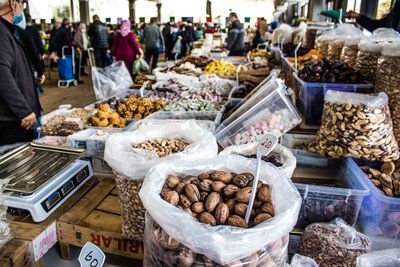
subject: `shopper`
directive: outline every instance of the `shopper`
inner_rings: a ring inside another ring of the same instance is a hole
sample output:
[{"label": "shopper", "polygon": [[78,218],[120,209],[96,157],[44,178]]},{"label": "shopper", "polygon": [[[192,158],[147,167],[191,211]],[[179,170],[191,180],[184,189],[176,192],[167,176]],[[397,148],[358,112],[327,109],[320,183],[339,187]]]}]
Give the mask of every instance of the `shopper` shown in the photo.
[{"label": "shopper", "polygon": [[193,44],[194,42],[198,40],[197,35],[197,33],[194,28],[192,24],[193,23],[189,23],[185,28],[186,28],[186,33],[187,41],[189,46]]},{"label": "shopper", "polygon": [[[173,26],[169,25],[171,26],[168,26],[168,32],[164,34],[163,35],[165,43],[166,58],[169,60],[174,60],[174,54],[173,56],[172,51],[174,44],[174,38],[175,30],[177,33],[178,29],[175,25]],[[166,27],[167,29],[167,26]],[[165,28],[164,29],[165,31]]]},{"label": "shopper", "polygon": [[347,12],[345,17],[350,19],[351,18],[356,19],[357,23],[371,32],[378,28],[384,27],[388,28],[392,28],[397,31],[400,32],[400,1],[398,0],[397,0],[394,6],[388,15],[381,19],[377,20],[369,18],[366,16],[353,11],[351,11]]},{"label": "shopper", "polygon": [[252,42],[252,49],[257,49],[259,44],[264,44],[265,42],[265,41],[262,36],[260,32],[260,30],[259,32],[257,29],[256,34]]},{"label": "shopper", "polygon": [[100,19],[98,15],[94,15],[93,17],[93,21],[94,21],[92,25],[90,25],[88,33],[89,37],[90,37],[91,45],[94,49],[94,51],[96,66],[100,68],[104,68],[106,65],[107,57],[107,53],[109,54],[110,52],[108,42],[108,29],[106,25],[100,21]]},{"label": "shopper", "polygon": [[41,109],[37,92],[34,87],[33,75],[26,56],[24,52],[24,45],[18,32],[13,23],[16,24],[23,20],[23,0],[0,0],[0,77],[0,145],[12,144],[14,143],[31,141],[35,138],[33,129],[36,122],[36,117],[40,115]]},{"label": "shopper", "polygon": [[115,36],[114,26],[110,24],[107,25],[108,31],[108,46],[110,51],[113,51],[114,46],[114,42]]},{"label": "shopper", "polygon": [[232,12],[229,16],[229,20],[231,24],[230,31],[229,29],[227,44],[227,48],[230,52],[229,56],[243,56],[245,48],[244,37],[245,39],[245,31],[240,21],[239,21],[236,13]]},{"label": "shopper", "polygon": [[86,64],[86,63],[88,56],[88,51],[87,51],[89,43],[88,37],[86,31],[86,24],[82,23],[80,23],[78,28],[74,36],[74,40],[73,43],[76,48],[75,59],[75,72],[76,80],[78,80],[78,83],[84,83],[83,81],[79,81],[79,77],[85,75],[87,75],[84,71]]},{"label": "shopper", "polygon": [[[56,51],[55,46],[55,42],[54,42],[56,34],[56,32],[60,29],[61,25],[61,23],[57,22],[55,22],[54,25],[55,26],[51,29],[49,41],[49,51],[51,52]],[[56,65],[56,64],[53,59],[50,64],[50,68],[53,69]],[[54,56],[50,55],[51,56],[49,57],[54,59]]]},{"label": "shopper", "polygon": [[162,50],[165,50],[165,44],[164,39],[160,30],[160,29],[157,24],[157,18],[152,18],[149,25],[144,28],[143,35],[141,39],[142,43],[144,40],[146,48],[145,57],[146,62],[150,65],[150,62],[153,57],[153,61],[151,67],[152,70],[156,68],[157,66],[159,55],[160,41],[162,44]]},{"label": "shopper", "polygon": [[72,34],[70,30],[70,29],[72,25],[69,19],[68,18],[64,18],[62,24],[62,25],[57,31],[55,35],[53,47],[54,51],[51,52],[57,52],[57,57],[61,58],[63,55],[63,47],[67,46],[70,49],[65,49],[64,52],[67,56],[72,54],[71,48],[73,47],[72,38]]},{"label": "shopper", "polygon": [[26,31],[27,31],[31,34],[36,47],[41,55],[44,55],[44,51],[43,42],[40,34],[39,31],[36,26],[33,25],[33,23],[32,18],[30,14],[27,14],[25,15],[26,19],[26,24],[27,22]]},{"label": "shopper", "polygon": [[175,43],[176,44],[179,40],[181,43],[181,49],[179,53],[178,54],[177,58],[180,59],[186,56],[187,51],[189,42],[188,40],[189,40],[187,36],[186,26],[181,24],[179,32],[177,33],[177,37]]},{"label": "shopper", "polygon": [[141,54],[139,46],[136,41],[136,37],[131,30],[131,24],[129,20],[126,20],[122,22],[120,30],[115,34],[114,45],[113,56],[114,60],[119,61],[123,61],[128,69],[130,74],[133,76],[133,64],[136,60],[140,58]]}]

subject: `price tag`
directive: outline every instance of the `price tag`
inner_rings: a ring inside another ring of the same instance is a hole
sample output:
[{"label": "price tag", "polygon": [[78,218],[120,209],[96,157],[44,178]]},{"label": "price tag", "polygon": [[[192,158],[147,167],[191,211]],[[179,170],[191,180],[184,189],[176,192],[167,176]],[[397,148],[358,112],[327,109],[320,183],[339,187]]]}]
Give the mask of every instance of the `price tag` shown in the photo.
[{"label": "price tag", "polygon": [[248,207],[245,218],[245,219],[248,224],[250,217],[252,208],[253,208],[255,198],[257,189],[257,184],[258,184],[261,167],[261,163],[262,159],[263,156],[267,156],[274,148],[278,142],[278,138],[273,135],[267,134],[265,135],[261,135],[256,137],[257,142],[258,140],[257,151],[257,164],[253,182],[252,191]]},{"label": "price tag", "polygon": [[140,89],[140,93],[141,97],[144,97],[144,91],[147,86],[149,82],[150,81],[146,81],[146,83],[145,81]]},{"label": "price tag", "polygon": [[79,256],[79,261],[81,265],[81,267],[101,267],[104,265],[105,259],[105,255],[102,250],[92,243],[91,242],[87,242],[82,249]]}]

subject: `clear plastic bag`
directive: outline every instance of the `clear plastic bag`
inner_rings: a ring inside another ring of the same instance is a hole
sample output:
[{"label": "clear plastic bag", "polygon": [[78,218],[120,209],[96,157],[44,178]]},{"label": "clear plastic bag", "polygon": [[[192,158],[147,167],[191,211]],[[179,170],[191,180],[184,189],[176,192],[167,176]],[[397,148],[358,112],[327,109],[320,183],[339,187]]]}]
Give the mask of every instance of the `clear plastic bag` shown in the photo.
[{"label": "clear plastic bag", "polygon": [[375,30],[374,30],[371,38],[377,40],[398,39],[400,38],[400,34],[395,30],[391,28],[379,28]]},{"label": "clear plastic bag", "polygon": [[379,251],[375,251],[358,257],[357,260],[357,267],[399,267],[400,265],[400,248],[395,248],[386,250]]},{"label": "clear plastic bag", "polygon": [[359,51],[358,45],[360,41],[364,38],[361,34],[357,36],[347,36],[345,39],[345,43],[343,47],[343,49],[340,56],[340,61],[349,65],[351,68],[356,69],[358,51]]},{"label": "clear plastic bag", "polygon": [[352,227],[348,225],[341,219],[336,219],[330,223],[318,223],[312,224],[306,228],[301,238],[297,253],[312,258],[320,267],[343,266],[355,267],[357,258],[359,256],[370,252],[372,245],[370,238],[358,232]]},{"label": "clear plastic bag", "polygon": [[[295,168],[296,168],[296,158],[291,151],[287,148],[279,144],[277,144],[273,151],[272,151],[268,157],[273,162],[275,162],[282,166],[276,167],[281,171],[282,171],[287,179],[291,178]],[[223,156],[233,154],[244,156],[251,156],[256,155],[257,143],[252,143],[248,144],[228,147],[219,153],[220,156]]]},{"label": "clear plastic bag", "polygon": [[97,100],[103,100],[111,97],[124,90],[129,89],[133,82],[130,74],[123,61],[118,61],[103,69],[103,68],[92,67],[92,76],[93,84],[95,95]]},{"label": "clear plastic bag", "polygon": [[400,74],[398,70],[400,63],[400,41],[395,43],[384,44],[383,48],[382,55],[378,60],[378,63],[376,75],[376,84],[375,88],[376,92],[384,92],[388,95],[389,99],[389,105],[392,117],[394,132],[397,141],[400,141]]},{"label": "clear plastic bag", "polygon": [[147,72],[150,68],[146,61],[142,58],[141,58],[137,60],[133,63],[133,68],[136,74],[140,74],[144,72]]},{"label": "clear plastic bag", "polygon": [[291,267],[318,267],[317,263],[312,259],[308,257],[300,255],[301,254],[295,254],[292,259],[290,266]]},{"label": "clear plastic bag", "polygon": [[329,45],[331,41],[334,37],[331,33],[330,31],[318,37],[315,44],[315,48],[325,57],[329,56],[328,55]]},{"label": "clear plastic bag", "polygon": [[292,36],[293,28],[286,24],[281,24],[278,28],[274,30],[272,37],[272,44],[274,45],[278,44],[278,38],[279,40],[279,46],[283,40],[283,44],[287,44],[292,43]]},{"label": "clear plastic bag", "polygon": [[363,159],[369,161],[390,161],[399,159],[399,149],[398,144],[394,138],[392,122],[388,105],[388,97],[384,92],[377,95],[368,95],[353,93],[338,92],[330,90],[326,93],[321,127],[318,132],[314,152],[318,152],[321,156],[337,158],[344,157],[350,157]]},{"label": "clear plastic bag", "polygon": [[[197,175],[217,170],[238,173],[254,173],[256,166],[256,160],[233,155],[210,158],[205,158],[195,161],[184,160],[164,162],[152,168],[147,174],[141,190],[139,194],[145,208],[150,215],[169,236],[195,253],[204,255],[220,264],[227,264],[247,257],[280,239],[285,238],[285,243],[288,242],[288,234],[296,223],[301,201],[299,193],[290,180],[282,178],[283,173],[269,164],[262,163],[260,175],[260,181],[269,185],[272,193],[272,203],[274,207],[275,215],[270,219],[251,228],[239,228],[225,225],[219,226],[212,226],[203,224],[184,211],[168,203],[160,197],[160,193],[167,177],[172,174],[178,176]],[[287,246],[280,246],[285,254],[285,262],[287,255]]]},{"label": "clear plastic bag", "polygon": [[368,39],[366,39],[359,42],[359,49],[357,57],[356,70],[360,72],[370,83],[374,84],[375,82],[377,66],[379,57],[381,56],[381,52],[383,47],[381,43]]},{"label": "clear plastic bag", "polygon": [[255,266],[265,267],[286,266],[288,244],[289,236],[287,235],[275,241],[244,258],[230,262],[226,264],[222,265],[214,261],[205,255],[196,253],[189,248],[181,244],[169,236],[167,232],[160,227],[151,217],[147,212],[146,217],[146,223],[144,241],[144,248],[146,252],[144,257],[143,266],[150,267],[175,266],[175,265],[188,267],[201,266],[230,267]]},{"label": "clear plastic bag", "polygon": [[[196,160],[197,159],[212,157],[217,155],[218,151],[216,140],[213,134],[208,130],[199,125],[194,121],[188,121],[186,122],[178,122],[162,125],[157,125],[153,127],[148,127],[131,132],[116,133],[109,137],[106,142],[104,158],[113,170],[131,179],[142,179],[151,167],[158,163],[169,160],[179,160],[183,158]],[[179,153],[173,154],[160,158],[155,152],[142,149],[133,149],[132,145],[152,140],[159,138],[174,138],[183,139],[191,144],[185,150]]]},{"label": "clear plastic bag", "polygon": [[332,60],[339,60],[343,48],[345,44],[345,41],[343,37],[331,41],[329,44],[328,53],[327,57]]}]

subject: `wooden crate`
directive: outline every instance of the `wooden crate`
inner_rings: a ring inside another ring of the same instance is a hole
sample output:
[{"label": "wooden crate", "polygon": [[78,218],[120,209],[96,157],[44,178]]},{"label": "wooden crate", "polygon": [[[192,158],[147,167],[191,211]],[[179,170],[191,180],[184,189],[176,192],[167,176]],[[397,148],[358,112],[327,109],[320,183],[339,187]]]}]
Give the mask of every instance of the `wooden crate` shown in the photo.
[{"label": "wooden crate", "polygon": [[118,201],[118,194],[115,185],[115,179],[104,179],[89,192],[64,215],[59,218],[57,222],[57,228],[58,236],[61,248],[61,255],[63,259],[70,260],[70,245],[83,247],[87,241],[94,243],[106,253],[117,255],[140,260],[143,259],[143,243],[139,241],[133,241],[122,238],[122,232],[121,227],[122,223],[120,207]]},{"label": "wooden crate", "polygon": [[27,245],[30,256],[30,260],[35,264],[32,265],[39,267],[43,266],[43,260],[42,256],[54,243],[55,239],[57,242],[56,229],[56,222],[59,217],[64,214],[98,182],[97,178],[92,178],[87,182],[54,212],[45,220],[39,223],[33,221],[30,215],[27,215],[19,217],[14,216],[15,220],[10,223],[11,228],[15,235],[14,239],[24,241]]},{"label": "wooden crate", "polygon": [[0,266],[5,267],[26,267],[31,266],[31,262],[29,256],[28,248],[26,243],[22,241],[15,240],[11,240],[3,246],[0,250]]}]

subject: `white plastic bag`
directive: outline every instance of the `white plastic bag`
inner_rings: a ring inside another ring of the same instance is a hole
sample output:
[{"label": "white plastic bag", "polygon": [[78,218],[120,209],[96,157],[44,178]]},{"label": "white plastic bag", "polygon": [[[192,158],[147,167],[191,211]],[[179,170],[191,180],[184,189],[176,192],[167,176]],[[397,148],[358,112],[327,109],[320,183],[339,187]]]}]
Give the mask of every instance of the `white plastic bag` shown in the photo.
[{"label": "white plastic bag", "polygon": [[300,255],[301,254],[295,254],[292,259],[290,266],[291,267],[318,267],[318,264],[312,259],[308,257]]},{"label": "white plastic bag", "polygon": [[[197,159],[213,157],[217,155],[218,151],[216,140],[213,134],[208,130],[199,125],[194,121],[178,122],[162,125],[157,125],[154,127],[148,127],[131,132],[116,133],[109,137],[106,142],[104,158],[113,170],[133,180],[139,179],[144,177],[149,169],[158,163],[169,160],[181,160],[182,158],[195,160]],[[140,143],[157,138],[181,138],[191,143],[183,152],[172,154],[160,159],[155,152],[141,149],[133,149],[132,145]]]},{"label": "white plastic bag", "polygon": [[145,208],[150,215],[169,236],[198,254],[202,254],[221,264],[226,264],[247,257],[269,244],[287,235],[293,228],[296,223],[301,202],[300,195],[290,180],[282,178],[283,173],[269,164],[262,163],[260,175],[260,181],[268,184],[272,191],[272,201],[276,215],[270,219],[251,228],[246,229],[229,226],[212,226],[203,224],[184,211],[171,205],[160,197],[160,193],[167,177],[171,174],[179,176],[188,175],[197,175],[217,170],[239,173],[254,173],[256,166],[256,160],[233,155],[210,158],[205,158],[195,161],[184,160],[163,162],[151,169],[146,176],[141,190],[139,194]]},{"label": "white plastic bag", "polygon": [[400,38],[400,34],[398,32],[391,28],[379,28],[375,30],[374,30],[372,35],[372,39],[379,40],[398,39]]},{"label": "white plastic bag", "polygon": [[178,39],[175,44],[172,50],[172,54],[180,54],[182,50],[182,43],[181,39]]},{"label": "white plastic bag", "polygon": [[127,90],[133,83],[131,76],[123,61],[118,61],[107,67],[103,69],[102,68],[92,67],[92,77],[95,94],[97,100],[101,100],[109,98],[124,90]]},{"label": "white plastic bag", "polygon": [[292,35],[293,29],[287,24],[281,24],[278,28],[274,30],[272,37],[272,44],[277,44],[279,40],[279,46],[283,40],[283,44],[288,44],[292,42]]},{"label": "white plastic bag", "polygon": [[[279,144],[278,143],[269,156],[270,157],[274,157],[276,161],[283,165],[280,167],[275,167],[284,173],[284,175],[287,179],[291,178],[295,168],[296,168],[296,158],[291,151],[287,148]],[[256,154],[257,143],[251,143],[249,144],[233,146],[228,147],[219,153],[220,156],[223,156],[233,154],[245,156],[251,156]]]},{"label": "white plastic bag", "polygon": [[395,249],[391,249],[380,251],[375,251],[358,257],[357,260],[357,267],[399,267],[400,265],[400,248],[393,248]]}]

